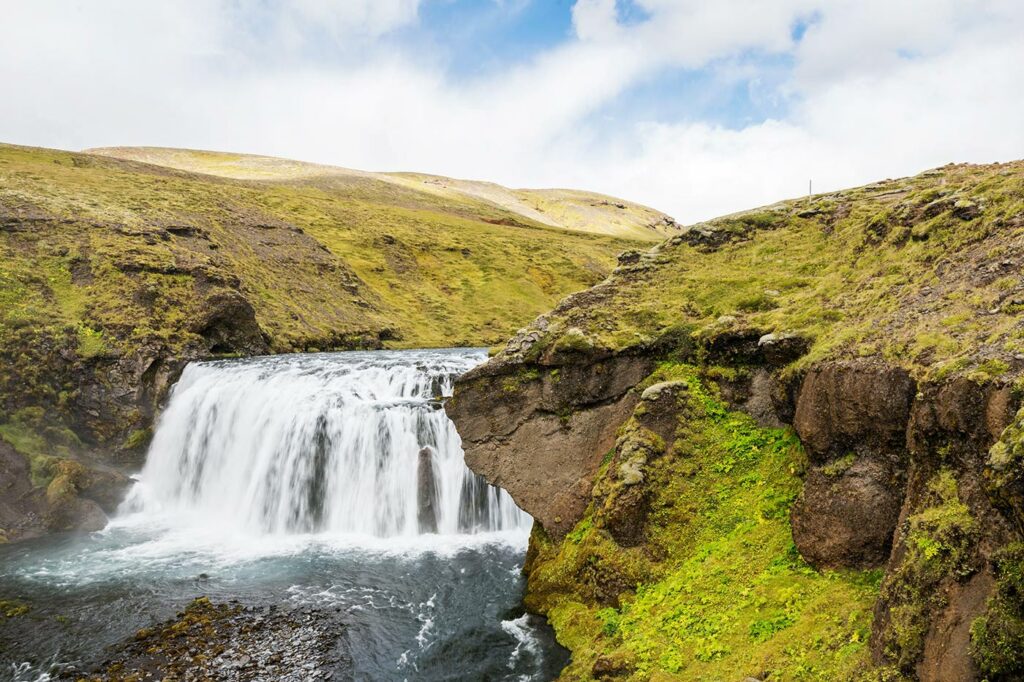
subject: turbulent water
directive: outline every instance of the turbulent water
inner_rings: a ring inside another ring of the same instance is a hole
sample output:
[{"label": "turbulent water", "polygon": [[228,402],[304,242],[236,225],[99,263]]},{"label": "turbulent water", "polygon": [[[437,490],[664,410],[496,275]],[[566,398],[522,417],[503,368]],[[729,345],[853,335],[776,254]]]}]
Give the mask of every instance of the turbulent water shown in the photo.
[{"label": "turbulent water", "polygon": [[504,492],[486,485],[464,465],[459,437],[438,400],[450,395],[454,378],[483,359],[480,352],[412,351],[299,356],[276,356],[243,361],[192,364],[185,370],[155,435],[140,482],[125,505],[132,510],[189,515],[251,531],[270,533],[325,532],[362,534],[385,537],[433,532],[445,534],[528,529],[530,520]]},{"label": "turbulent water", "polygon": [[330,611],[342,626],[349,659],[338,679],[475,679],[544,680],[554,675],[565,659],[545,624],[515,612],[523,587],[519,572],[531,520],[503,492],[486,484],[465,467],[458,435],[440,407],[457,376],[484,359],[483,351],[435,350],[297,355],[192,364],[186,368],[161,417],[143,469],[113,523],[103,533],[31,541],[0,549],[0,599],[19,599],[32,607],[28,614],[0,622],[0,662],[13,679],[46,679],[47,671],[86,669],[103,659],[105,649],[144,627],[166,618],[199,594],[257,605],[281,603]]}]

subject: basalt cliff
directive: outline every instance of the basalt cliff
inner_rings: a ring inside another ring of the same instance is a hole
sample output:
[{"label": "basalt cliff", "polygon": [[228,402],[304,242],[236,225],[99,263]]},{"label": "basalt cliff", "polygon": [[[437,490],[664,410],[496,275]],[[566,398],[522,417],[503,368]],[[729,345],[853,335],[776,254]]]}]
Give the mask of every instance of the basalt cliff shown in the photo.
[{"label": "basalt cliff", "polygon": [[526,564],[526,607],[547,616],[573,658],[562,680],[1018,680],[1024,674],[1024,162],[986,166],[950,165],[912,177],[783,203],[695,225],[649,250],[624,252],[614,273],[598,285],[569,297],[514,336],[500,352],[462,378],[446,408],[460,430],[469,466],[509,492],[536,520]]}]

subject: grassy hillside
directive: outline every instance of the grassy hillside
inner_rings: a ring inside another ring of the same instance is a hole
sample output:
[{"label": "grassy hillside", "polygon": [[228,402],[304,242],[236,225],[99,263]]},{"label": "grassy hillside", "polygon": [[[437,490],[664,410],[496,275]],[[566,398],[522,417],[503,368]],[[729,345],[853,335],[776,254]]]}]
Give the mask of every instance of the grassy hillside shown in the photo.
[{"label": "grassy hillside", "polygon": [[570,342],[617,350],[649,344],[663,335],[690,335],[708,341],[747,329],[798,335],[811,341],[811,350],[794,370],[827,358],[877,356],[933,379],[960,373],[996,376],[1024,371],[1024,189],[1024,162],[988,165],[950,165],[915,176],[787,202],[698,224],[646,253],[626,257],[612,284],[590,292],[546,318],[544,337],[533,353],[552,347],[571,329]]},{"label": "grassy hillside", "polygon": [[[441,197],[361,174],[237,181],[87,155],[5,146],[0,147],[0,208],[9,227],[4,229],[0,324],[5,329],[61,325],[75,325],[94,353],[106,342],[115,347],[127,337],[156,333],[180,342],[187,332],[174,323],[194,302],[187,273],[203,271],[216,277],[236,278],[275,350],[300,349],[336,335],[393,330],[396,346],[422,346],[496,342],[567,293],[594,283],[607,274],[615,253],[631,245],[627,240],[588,236],[550,228],[471,197]],[[134,294],[143,285],[157,288],[153,311],[135,308]]]},{"label": "grassy hillside", "polygon": [[668,216],[645,206],[604,195],[576,190],[552,189],[510,189],[494,183],[415,173],[375,173],[269,157],[218,152],[146,147],[115,147],[89,150],[90,153],[160,165],[176,169],[239,179],[311,183],[335,182],[355,187],[376,187],[376,191],[388,192],[381,183],[392,184],[419,194],[428,194],[447,205],[468,203],[489,205],[514,214],[516,219],[564,229],[645,241],[658,241],[679,232],[681,228]]}]

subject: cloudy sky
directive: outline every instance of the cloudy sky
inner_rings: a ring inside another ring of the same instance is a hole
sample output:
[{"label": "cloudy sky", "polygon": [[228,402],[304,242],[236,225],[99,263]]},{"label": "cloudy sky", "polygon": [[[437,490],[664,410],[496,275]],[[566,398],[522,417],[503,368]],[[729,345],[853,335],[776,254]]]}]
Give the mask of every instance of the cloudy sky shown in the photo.
[{"label": "cloudy sky", "polygon": [[1017,0],[229,0],[0,0],[0,141],[71,149],[115,145],[162,145],[268,154],[371,170],[413,170],[496,181],[509,185],[578,187],[602,191],[651,205],[689,222],[806,193],[809,178],[822,191],[915,172],[952,161],[986,162],[1024,158],[1024,2]]}]

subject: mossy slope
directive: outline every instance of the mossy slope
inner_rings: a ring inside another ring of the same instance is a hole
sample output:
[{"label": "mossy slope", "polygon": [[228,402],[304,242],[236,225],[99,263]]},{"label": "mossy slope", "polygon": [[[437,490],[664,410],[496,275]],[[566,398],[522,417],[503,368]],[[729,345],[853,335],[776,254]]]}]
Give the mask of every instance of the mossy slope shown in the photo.
[{"label": "mossy slope", "polygon": [[[691,367],[668,364],[637,388],[664,381],[683,382],[679,404],[674,408],[671,445],[647,432],[640,421],[649,403],[641,402],[635,417],[623,426],[619,442],[595,484],[595,498],[586,516],[560,545],[551,542],[539,527],[534,532],[527,605],[549,615],[561,641],[573,651],[572,662],[562,679],[711,680],[735,681],[750,677],[775,680],[848,680],[868,666],[871,611],[881,572],[817,572],[802,561],[793,544],[788,521],[789,507],[800,488],[805,456],[797,438],[788,430],[759,428],[748,416],[728,410]],[[643,514],[631,501],[637,488],[647,497],[642,543],[624,549],[617,538],[618,508],[625,504],[632,515]],[[646,450],[639,463],[635,453]]]},{"label": "mossy slope", "polygon": [[576,231],[647,241],[656,241],[677,233],[682,228],[668,216],[650,208],[605,195],[576,190],[552,189],[511,189],[492,183],[416,173],[376,173],[270,157],[220,152],[147,147],[116,147],[87,150],[95,154],[165,166],[182,170],[240,179],[295,182],[305,184],[343,183],[353,187],[373,188],[370,193],[384,191],[387,185],[395,185],[391,190],[406,189],[409,196],[428,194],[448,206],[467,203],[483,204],[502,209],[516,219]]}]

